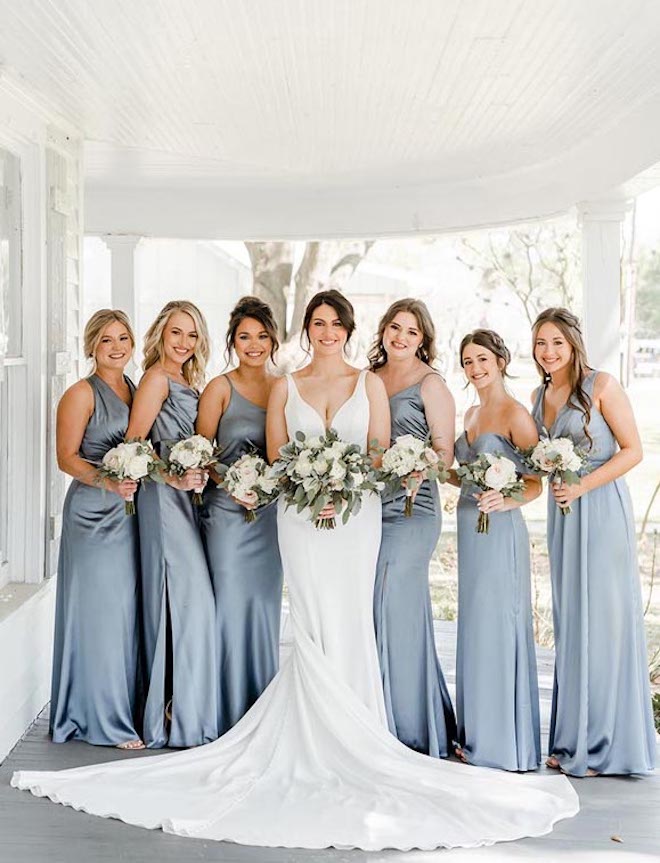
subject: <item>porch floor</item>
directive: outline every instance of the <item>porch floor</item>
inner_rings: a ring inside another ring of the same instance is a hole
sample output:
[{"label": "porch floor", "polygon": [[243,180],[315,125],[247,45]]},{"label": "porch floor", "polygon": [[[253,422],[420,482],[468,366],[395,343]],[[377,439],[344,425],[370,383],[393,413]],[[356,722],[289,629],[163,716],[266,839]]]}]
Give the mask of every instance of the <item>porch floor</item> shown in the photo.
[{"label": "porch floor", "polygon": [[[616,855],[617,862],[660,860],[660,771],[647,778],[598,778],[572,781],[580,797],[581,810],[577,817],[559,823],[550,835],[537,839],[527,839],[482,849],[427,852],[373,852],[325,850],[267,849],[198,840],[185,839],[83,814],[10,788],[9,783],[13,770],[56,770],[123,758],[126,753],[76,742],[63,745],[52,744],[47,736],[48,712],[46,708],[0,767],[0,863],[187,863],[193,861],[276,863],[357,863],[362,860],[371,863],[416,863],[484,861],[499,863],[504,860],[549,861],[569,859],[577,861],[601,861],[605,856]],[[454,623],[436,622],[436,642],[450,688],[454,685],[456,628]],[[552,652],[540,649],[538,657],[544,743],[547,735],[552,677]],[[149,757],[154,753],[141,752],[127,757]]]}]

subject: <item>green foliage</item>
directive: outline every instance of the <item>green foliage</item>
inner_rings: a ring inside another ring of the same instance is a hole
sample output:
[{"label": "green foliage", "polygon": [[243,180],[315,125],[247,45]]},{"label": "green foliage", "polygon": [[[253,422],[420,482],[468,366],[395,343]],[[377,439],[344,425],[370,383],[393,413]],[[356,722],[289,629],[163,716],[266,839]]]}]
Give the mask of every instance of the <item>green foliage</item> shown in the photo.
[{"label": "green foliage", "polygon": [[636,301],[636,309],[635,334],[637,338],[660,338],[660,250],[653,250],[649,253],[642,254],[639,265]]}]

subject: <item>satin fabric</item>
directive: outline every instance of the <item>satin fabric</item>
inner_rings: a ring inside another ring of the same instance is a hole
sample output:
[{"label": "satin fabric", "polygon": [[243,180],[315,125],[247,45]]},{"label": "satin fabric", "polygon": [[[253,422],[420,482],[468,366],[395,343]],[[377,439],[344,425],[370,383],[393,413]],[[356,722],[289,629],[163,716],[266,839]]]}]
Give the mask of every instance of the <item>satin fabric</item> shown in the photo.
[{"label": "satin fabric", "polygon": [[[218,651],[218,733],[223,734],[237,722],[260,696],[278,670],[280,622],[282,594],[282,568],[278,545],[276,504],[271,504],[258,510],[256,521],[248,524],[245,520],[246,510],[231,499],[223,489],[211,484],[205,493],[201,519],[201,528],[216,600],[216,632]],[[230,400],[220,420],[216,435],[216,443],[221,449],[219,461],[228,466],[247,452],[256,451],[265,458],[265,410],[242,396],[227,377],[231,390]]]},{"label": "satin fabric", "polygon": [[[487,534],[477,534],[478,509],[473,493],[478,492],[477,487],[463,483],[457,510],[458,558],[458,611],[456,700],[459,742],[469,763],[513,771],[525,771],[537,768],[541,759],[539,701],[531,601],[529,537],[521,509],[490,513],[490,528]],[[484,452],[504,455],[515,463],[519,473],[530,473],[509,439],[493,432],[480,435],[470,446],[465,433],[456,441],[455,452],[459,464],[468,463]]]},{"label": "satin fabric", "polygon": [[[556,820],[577,812],[577,797],[565,777],[517,777],[425,757],[404,747],[387,729],[371,613],[381,519],[380,498],[369,494],[359,514],[332,530],[318,531],[304,514],[278,504],[281,555],[289,588],[293,649],[274,679],[244,718],[216,742],[188,752],[50,773],[15,773],[11,784],[87,812],[185,836],[268,846],[361,848],[367,850],[472,846],[548,832]],[[362,373],[355,392],[332,420],[340,436],[366,447],[369,409]],[[286,415],[288,432],[323,433],[324,423],[316,411],[301,398],[290,378]]]},{"label": "satin fabric", "polygon": [[[75,739],[94,744],[112,745],[140,738],[136,729],[138,656],[138,600],[139,554],[137,518],[124,515],[124,500],[114,493],[73,480],[65,497],[58,567],[50,719],[50,730],[55,743]],[[106,452],[123,440],[128,423],[130,409],[100,377],[93,375],[86,380],[94,393],[94,410],[85,430],[79,453],[82,458],[98,466]],[[135,386],[127,379],[132,394]]]},{"label": "satin fabric", "polygon": [[[583,495],[571,504],[572,512],[562,516],[552,495],[548,494],[548,545],[552,584],[555,643],[555,674],[548,753],[556,755],[564,772],[581,777],[590,769],[602,774],[648,773],[655,766],[655,732],[653,724],[632,502],[624,478],[619,478]],[[532,412],[541,436],[568,437],[587,451],[591,470],[608,461],[618,449],[614,435],[601,413],[592,406],[589,430],[593,444],[585,437],[583,412],[571,403],[563,407],[549,431],[544,428],[543,410],[544,388],[539,389]],[[591,372],[585,379],[582,387],[591,399],[597,372]]]},{"label": "satin fabric", "polygon": [[[446,757],[451,751],[456,735],[456,723],[449,693],[436,652],[428,578],[430,561],[439,539],[441,530],[441,506],[437,482],[426,480],[419,487],[411,517],[404,516],[405,490],[383,501],[381,544],[377,568],[374,595],[374,620],[388,722],[391,732],[410,748],[435,757]],[[392,440],[407,433],[424,440],[429,432],[422,398],[421,381],[390,397]]]},{"label": "satin fabric", "polygon": [[[144,716],[144,742],[151,748],[197,746],[217,738],[217,664],[215,630],[215,602],[202,542],[190,492],[180,491],[168,485],[148,481],[141,490],[137,501],[140,535],[145,673],[147,688]],[[190,388],[170,379],[168,395],[150,433],[151,440],[162,456],[166,457],[173,442],[193,435],[199,395]]]}]

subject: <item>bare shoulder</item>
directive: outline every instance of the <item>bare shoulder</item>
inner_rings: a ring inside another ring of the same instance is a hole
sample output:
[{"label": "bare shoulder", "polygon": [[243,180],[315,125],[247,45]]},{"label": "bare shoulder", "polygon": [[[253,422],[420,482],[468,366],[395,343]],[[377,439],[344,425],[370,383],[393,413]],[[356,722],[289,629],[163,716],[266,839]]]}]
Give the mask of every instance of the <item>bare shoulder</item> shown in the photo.
[{"label": "bare shoulder", "polygon": [[288,396],[288,382],[285,376],[275,377],[272,382],[269,395],[269,406],[279,405],[280,406],[285,403]]},{"label": "bare shoulder", "polygon": [[617,379],[609,373],[604,371],[596,371],[593,388],[593,396],[595,401],[599,401],[603,395],[618,394],[624,391]]},{"label": "bare shoulder", "polygon": [[230,392],[230,384],[225,374],[212,378],[204,388],[202,394],[202,398],[210,398],[219,399],[224,401]]},{"label": "bare shoulder", "polygon": [[453,398],[452,394],[443,377],[438,372],[431,372],[424,377],[421,382],[421,391],[423,396],[427,394],[438,397]]},{"label": "bare shoulder", "polygon": [[530,400],[533,407],[535,405],[538,397],[542,389],[542,385],[540,385],[534,389],[531,394]]},{"label": "bare shoulder", "polygon": [[94,392],[89,380],[83,378],[68,388],[61,397],[59,404],[60,408],[66,410],[87,410],[91,414],[94,408]]},{"label": "bare shoulder", "polygon": [[509,407],[509,416],[511,428],[526,429],[535,429],[536,427],[530,412],[522,403],[512,398]]},{"label": "bare shoulder", "polygon": [[154,365],[147,370],[140,379],[138,386],[138,391],[147,392],[151,394],[157,394],[166,397],[169,391],[169,379],[165,371],[158,365]]},{"label": "bare shoulder", "polygon": [[478,405],[472,405],[465,410],[464,417],[464,424],[466,424],[469,419],[473,417],[478,408]]},{"label": "bare shoulder", "polygon": [[368,396],[377,395],[375,396],[386,395],[386,391],[385,386],[381,378],[375,373],[367,369],[365,377],[365,385],[366,391]]}]

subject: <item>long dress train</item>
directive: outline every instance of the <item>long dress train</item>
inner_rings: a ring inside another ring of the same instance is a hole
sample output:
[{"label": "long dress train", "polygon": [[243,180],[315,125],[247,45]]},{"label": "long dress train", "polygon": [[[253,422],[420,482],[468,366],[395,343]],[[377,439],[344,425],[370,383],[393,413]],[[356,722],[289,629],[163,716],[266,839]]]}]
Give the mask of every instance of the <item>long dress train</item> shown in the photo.
[{"label": "long dress train", "polygon": [[[562,516],[552,494],[548,494],[548,546],[551,573],[555,643],[555,673],[548,752],[556,756],[564,772],[583,777],[589,768],[601,774],[649,773],[655,765],[655,734],[651,705],[640,583],[637,562],[635,526],[631,498],[623,476],[589,492],[572,503],[572,513]],[[569,403],[561,409],[549,431],[543,422],[545,388],[540,386],[532,412],[540,434],[555,437],[568,437],[585,450],[593,470],[609,460],[617,450],[616,439],[602,414],[592,406],[589,427],[592,445],[584,433],[583,411]],[[591,398],[597,371],[586,376],[582,387]]]},{"label": "long dress train", "polygon": [[[25,772],[13,774],[12,785],[91,813],[186,836],[268,846],[361,848],[367,850],[475,846],[548,832],[557,820],[577,813],[577,796],[565,777],[515,776],[433,759],[410,750],[388,732],[372,620],[372,596],[381,527],[381,501],[374,495],[365,500],[361,512],[333,531],[317,531],[305,516],[279,504],[278,522],[283,568],[289,585],[293,650],[277,675],[245,717],[216,742],[191,751],[52,773]],[[369,412],[363,372],[350,399],[340,408],[332,423],[341,438],[366,446]],[[302,399],[290,377],[286,416],[289,433],[322,434],[325,425],[315,410]]]}]

